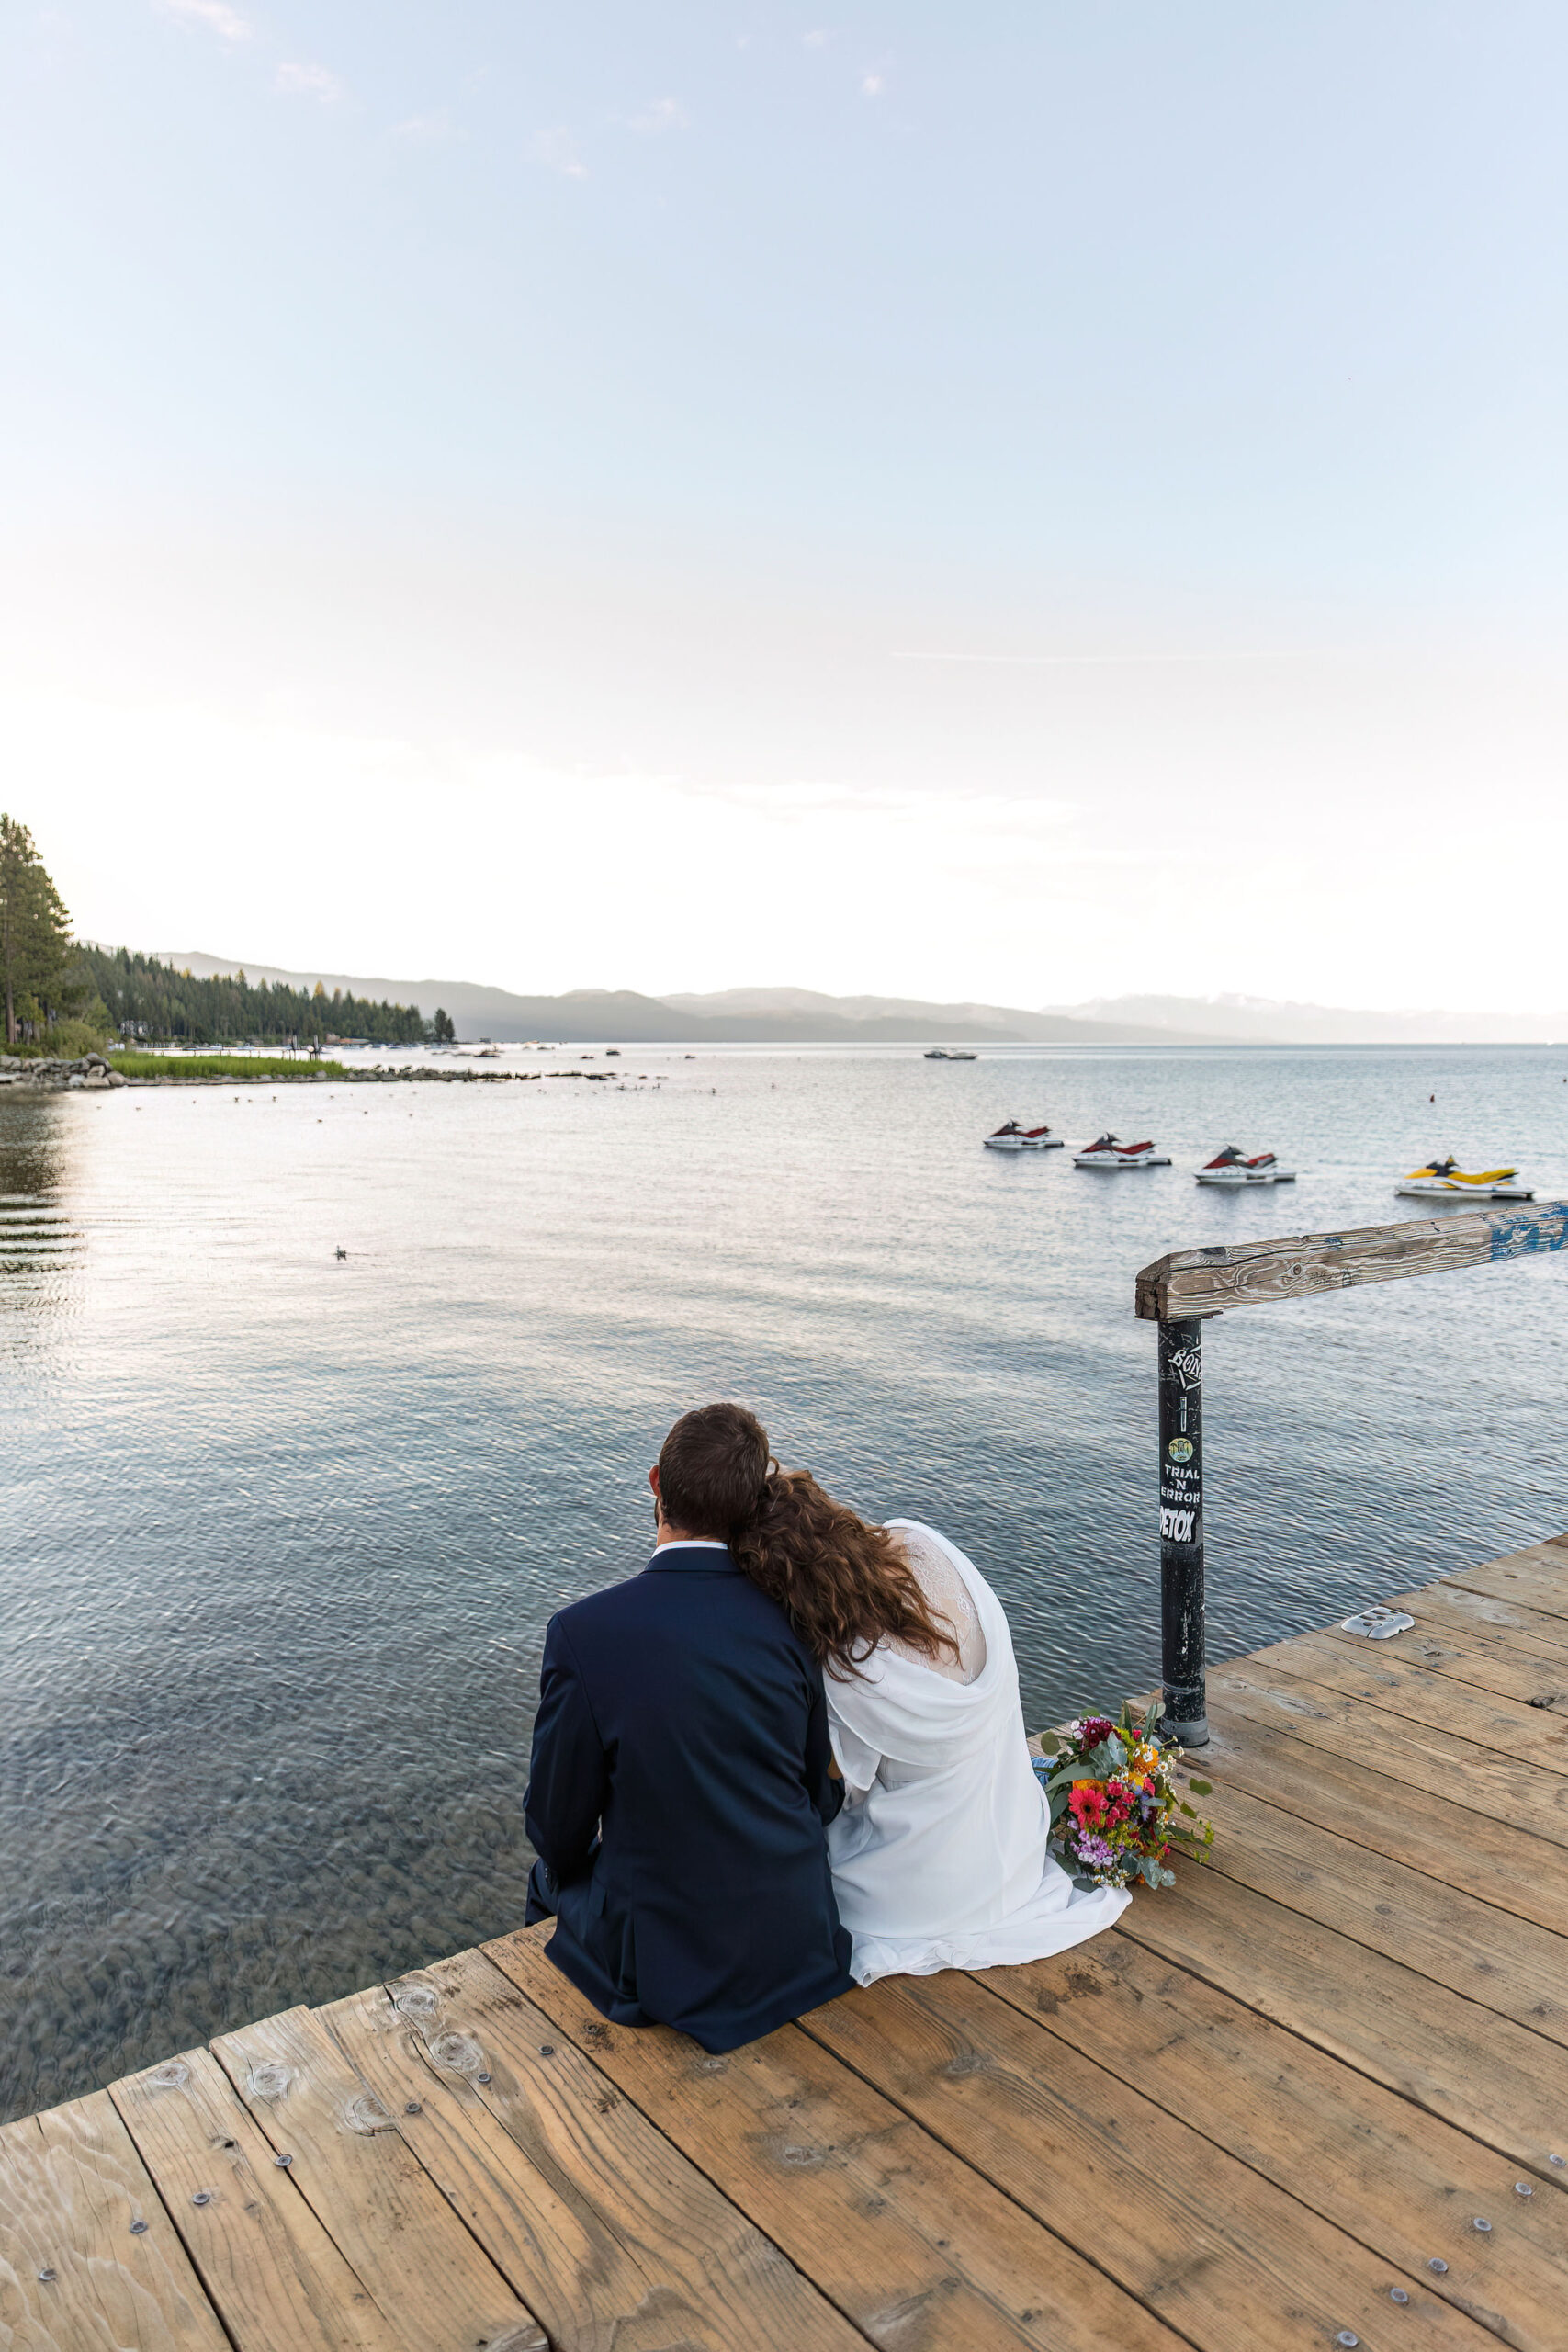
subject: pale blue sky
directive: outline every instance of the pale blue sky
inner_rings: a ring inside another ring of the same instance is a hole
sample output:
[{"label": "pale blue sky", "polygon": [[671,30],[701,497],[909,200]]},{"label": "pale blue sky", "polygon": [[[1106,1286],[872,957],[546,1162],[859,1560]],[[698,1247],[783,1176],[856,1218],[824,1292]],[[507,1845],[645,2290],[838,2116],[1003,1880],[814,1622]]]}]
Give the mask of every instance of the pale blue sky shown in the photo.
[{"label": "pale blue sky", "polygon": [[[1564,17],[1543,4],[1181,5],[1181,0],[952,6],[501,6],[70,0],[9,16],[4,63],[8,351],[0,390],[10,531],[0,715],[11,786],[88,930],[344,968],[458,970],[520,986],[801,984],[1048,1000],[1174,982],[1159,919],[1196,914],[1181,984],[1350,1001],[1555,1003],[1564,795]],[[278,820],[318,840],[321,870],[280,890],[243,843]],[[1472,966],[1461,989],[1422,947],[1439,933]],[[409,828],[436,836],[411,876]]]}]

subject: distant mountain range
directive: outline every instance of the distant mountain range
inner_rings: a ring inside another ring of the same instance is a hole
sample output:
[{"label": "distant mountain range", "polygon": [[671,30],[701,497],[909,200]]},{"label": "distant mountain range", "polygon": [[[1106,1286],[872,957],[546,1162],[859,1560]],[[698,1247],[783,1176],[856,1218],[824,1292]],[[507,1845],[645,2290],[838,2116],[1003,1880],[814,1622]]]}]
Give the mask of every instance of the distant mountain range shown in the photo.
[{"label": "distant mountain range", "polygon": [[462,1039],[592,1041],[639,1043],[888,1043],[1139,1045],[1208,1042],[1202,1036],[1170,1028],[976,1004],[940,1004],[903,999],[839,998],[796,989],[731,990],[710,996],[652,997],[627,990],[576,990],[556,996],[525,996],[469,982],[306,972],[196,951],[154,951],[164,962],[200,977],[243,971],[248,979],[351,991],[356,996],[417,1005],[427,1019],[439,1005],[447,1012]]},{"label": "distant mountain range", "polygon": [[654,997],[627,990],[579,989],[554,996],[526,996],[463,980],[400,978],[298,970],[196,951],[157,951],[162,961],[201,977],[242,971],[254,982],[267,980],[416,1004],[427,1018],[441,1005],[452,1017],[459,1038],[660,1043],[867,1043],[1114,1046],[1301,1043],[1517,1043],[1568,1041],[1568,1012],[1547,1013],[1358,1011],[1230,995],[1209,999],[1134,995],[1038,1011],[974,1002],[945,1003],[875,996],[837,997],[807,989],[759,988]]},{"label": "distant mountain range", "polygon": [[1358,1010],[1227,994],[1208,999],[1139,994],[1095,1000],[1059,1010],[1076,1018],[1136,1025],[1175,1042],[1197,1030],[1232,1043],[1371,1044],[1568,1043],[1568,1009],[1529,1014],[1508,1011]]}]

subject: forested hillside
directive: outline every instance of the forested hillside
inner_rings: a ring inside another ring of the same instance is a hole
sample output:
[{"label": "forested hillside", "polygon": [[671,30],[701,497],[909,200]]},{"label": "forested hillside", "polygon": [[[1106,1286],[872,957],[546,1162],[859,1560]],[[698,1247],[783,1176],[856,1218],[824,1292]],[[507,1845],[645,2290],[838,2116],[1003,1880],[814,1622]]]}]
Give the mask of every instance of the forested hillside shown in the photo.
[{"label": "forested hillside", "polygon": [[329,996],[319,982],[313,991],[277,984],[252,985],[242,973],[199,978],[129,949],[80,948],[80,967],[107,1009],[110,1028],[129,1039],[203,1044],[251,1041],[273,1046],[296,1038],[302,1046],[333,1038],[363,1038],[378,1044],[416,1044],[452,1035],[452,1023],[439,1008],[428,1024],[417,1007],[374,1001],[338,989]]}]

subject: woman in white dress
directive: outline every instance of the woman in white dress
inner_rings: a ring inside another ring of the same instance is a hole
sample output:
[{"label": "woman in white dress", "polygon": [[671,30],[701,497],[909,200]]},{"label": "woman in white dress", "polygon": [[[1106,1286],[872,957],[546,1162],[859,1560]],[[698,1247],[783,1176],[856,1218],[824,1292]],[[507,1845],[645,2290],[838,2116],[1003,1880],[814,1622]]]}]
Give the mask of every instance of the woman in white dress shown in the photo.
[{"label": "woman in white dress", "polygon": [[807,1473],[773,1470],[759,1519],[731,1543],[738,1563],[784,1606],[823,1668],[834,1755],[845,1784],[845,1804],[827,1832],[839,1913],[853,1941],[852,1973],[863,1985],[885,1975],[1015,1964],[1059,1952],[1111,1926],[1131,1898],[1118,1888],[1080,1890],[1047,1851],[1048,1807],[1028,1751],[1010,1635],[1000,1603],[973,1563],[937,1531],[905,1519],[873,1527],[828,1496]]}]

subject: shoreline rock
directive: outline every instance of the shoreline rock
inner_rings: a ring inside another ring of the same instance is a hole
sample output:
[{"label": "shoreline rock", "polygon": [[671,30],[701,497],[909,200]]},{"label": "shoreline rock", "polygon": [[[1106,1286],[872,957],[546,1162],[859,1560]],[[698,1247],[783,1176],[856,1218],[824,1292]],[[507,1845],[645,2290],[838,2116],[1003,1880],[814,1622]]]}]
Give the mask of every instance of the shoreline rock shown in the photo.
[{"label": "shoreline rock", "polygon": [[92,1053],[74,1060],[0,1055],[0,1090],[20,1088],[33,1091],[80,1090],[104,1090],[121,1087],[130,1082],[100,1054]]}]

